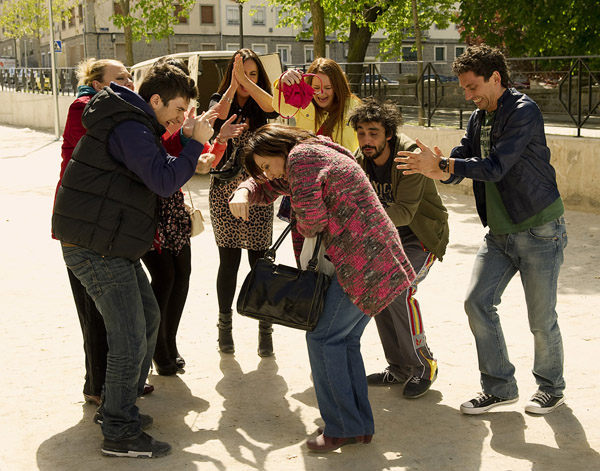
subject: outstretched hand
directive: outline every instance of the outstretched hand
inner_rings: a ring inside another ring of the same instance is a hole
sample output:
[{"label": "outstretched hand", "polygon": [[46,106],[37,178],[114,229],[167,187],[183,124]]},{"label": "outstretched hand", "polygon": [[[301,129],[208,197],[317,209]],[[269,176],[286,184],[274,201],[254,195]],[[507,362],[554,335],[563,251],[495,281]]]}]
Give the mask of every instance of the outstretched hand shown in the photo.
[{"label": "outstretched hand", "polygon": [[300,83],[302,79],[302,73],[298,70],[294,69],[290,69],[284,73],[279,82],[289,86],[295,84]]},{"label": "outstretched hand", "polygon": [[209,153],[204,153],[206,154],[201,154],[198,160],[196,168],[195,173],[200,174],[207,174],[212,166],[212,163],[216,158],[215,154]]},{"label": "outstretched hand", "polygon": [[248,128],[248,123],[237,124],[233,122],[237,119],[237,114],[233,114],[232,116],[223,123],[219,132],[219,136],[218,136],[221,141],[225,141],[232,138],[239,137],[242,133],[242,132]]},{"label": "outstretched hand", "polygon": [[192,138],[204,144],[213,136],[214,130],[212,126],[218,114],[218,112],[212,109],[203,113],[198,117],[194,118],[194,126],[192,136]]},{"label": "outstretched hand", "polygon": [[399,151],[394,161],[398,163],[397,168],[403,170],[403,174],[407,175],[416,174],[422,174],[431,179],[445,180],[448,178],[448,174],[442,171],[439,167],[440,158],[443,157],[442,151],[438,147],[430,148],[417,139],[416,142],[419,147],[418,151]]},{"label": "outstretched hand", "polygon": [[229,203],[229,207],[231,212],[235,217],[240,218],[246,221],[250,220],[249,219],[249,206],[250,206],[248,198],[249,190],[242,188],[235,191]]},{"label": "outstretched hand", "polygon": [[184,121],[182,127],[182,134],[187,138],[192,138],[193,130],[195,122],[195,107],[193,107],[184,113]]}]

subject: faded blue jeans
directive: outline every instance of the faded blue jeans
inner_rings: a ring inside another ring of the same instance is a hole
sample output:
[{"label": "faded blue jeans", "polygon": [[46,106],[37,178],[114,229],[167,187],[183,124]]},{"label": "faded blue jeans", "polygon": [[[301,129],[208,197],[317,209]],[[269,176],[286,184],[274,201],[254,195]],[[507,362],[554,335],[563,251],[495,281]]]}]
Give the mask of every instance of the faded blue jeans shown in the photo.
[{"label": "faded blue jeans", "polygon": [[562,396],[565,385],[563,374],[563,345],[556,312],[558,275],[563,261],[563,251],[568,241],[564,217],[515,234],[495,235],[487,233],[476,257],[471,280],[464,305],[476,343],[483,392],[502,398],[514,398],[518,396],[518,389],[514,375],[515,369],[509,358],[497,308],[506,287],[515,274],[519,272],[524,290],[530,329],[534,337],[534,358],[533,373],[540,390],[555,396]]},{"label": "faded blue jeans", "polygon": [[315,330],[306,334],[307,344],[315,391],[321,415],[325,423],[325,434],[330,437],[354,437],[374,434],[374,424],[372,412],[368,397],[368,392],[365,369],[360,349],[360,339],[370,318],[354,305],[343,290],[334,275],[326,294],[324,309]]},{"label": "faded blue jeans", "polygon": [[141,425],[139,411],[135,403],[137,398],[143,391],[156,343],[158,328],[160,321],[160,311],[149,282],[139,260],[133,262],[125,258],[102,256],[96,252],[80,247],[63,247],[63,255],[66,265],[81,282],[96,305],[104,320],[109,348],[102,406],[104,418],[102,429],[105,438],[112,440],[135,438],[141,434]]}]

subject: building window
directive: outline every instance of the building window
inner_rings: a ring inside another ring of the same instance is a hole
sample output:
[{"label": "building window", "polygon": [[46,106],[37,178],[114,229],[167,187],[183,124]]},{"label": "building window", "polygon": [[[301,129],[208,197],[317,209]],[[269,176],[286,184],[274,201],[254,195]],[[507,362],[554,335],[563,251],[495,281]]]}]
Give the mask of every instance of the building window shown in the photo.
[{"label": "building window", "polygon": [[178,23],[181,24],[187,24],[188,22],[188,17],[185,16],[181,14],[183,7],[180,5],[174,5],[175,10],[174,13],[174,17],[178,19]]},{"label": "building window", "polygon": [[461,55],[465,52],[465,47],[463,46],[456,46],[455,49],[455,58],[459,57]]},{"label": "building window", "polygon": [[217,51],[216,44],[212,43],[202,43],[200,49],[202,51]]},{"label": "building window", "polygon": [[304,46],[304,62],[307,63],[312,63],[314,60],[314,50],[313,46]]},{"label": "building window", "polygon": [[114,2],[113,5],[113,11],[115,15],[123,15],[123,11],[120,3],[116,2]]},{"label": "building window", "polygon": [[82,24],[84,20],[84,18],[83,5],[81,4],[79,5],[78,6],[78,11],[79,23]]},{"label": "building window", "polygon": [[240,23],[239,7],[235,6],[227,6],[226,13],[226,17],[227,25],[239,25]]},{"label": "building window", "polygon": [[175,43],[175,53],[178,53],[189,52],[189,44],[185,43]]},{"label": "building window", "polygon": [[251,16],[251,21],[253,26],[265,26],[266,24],[266,10],[264,6],[262,7],[256,7],[256,11],[252,17]]},{"label": "building window", "polygon": [[66,23],[65,19],[62,19],[61,26],[62,26],[62,30],[65,30],[66,28]]},{"label": "building window", "polygon": [[435,46],[434,53],[435,61],[445,61],[446,59],[446,47],[444,46]]},{"label": "building window", "polygon": [[407,47],[402,47],[402,57],[404,61],[416,61],[417,59],[417,51],[408,45]]},{"label": "building window", "polygon": [[268,46],[265,44],[255,44],[253,43],[251,47],[252,50],[258,54],[267,54],[268,52]]},{"label": "building window", "polygon": [[208,24],[213,25],[215,24],[214,13],[214,6],[212,5],[201,5],[200,9],[201,11],[201,24]]},{"label": "building window", "polygon": [[71,27],[75,26],[75,21],[76,23],[75,16],[75,8],[73,7],[69,9],[70,16],[69,21],[69,27]]},{"label": "building window", "polygon": [[285,64],[289,64],[292,62],[291,59],[291,46],[289,45],[277,45],[276,47],[281,59],[282,63]]},{"label": "building window", "polygon": [[239,48],[239,43],[227,43],[226,46],[226,50],[229,51],[237,51]]}]

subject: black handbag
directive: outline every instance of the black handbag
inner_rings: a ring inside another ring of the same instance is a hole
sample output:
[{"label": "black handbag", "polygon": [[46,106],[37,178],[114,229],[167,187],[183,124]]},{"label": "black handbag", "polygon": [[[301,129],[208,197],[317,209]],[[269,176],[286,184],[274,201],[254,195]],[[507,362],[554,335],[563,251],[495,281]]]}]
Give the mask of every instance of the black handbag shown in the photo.
[{"label": "black handbag", "polygon": [[265,253],[265,257],[258,260],[254,265],[244,281],[237,302],[237,310],[239,314],[259,320],[307,331],[312,331],[316,326],[323,309],[326,291],[330,283],[330,276],[317,271],[318,257],[321,242],[322,234],[318,234],[314,252],[306,270],[275,264],[276,251],[292,228],[292,224],[289,224],[271,248]]}]

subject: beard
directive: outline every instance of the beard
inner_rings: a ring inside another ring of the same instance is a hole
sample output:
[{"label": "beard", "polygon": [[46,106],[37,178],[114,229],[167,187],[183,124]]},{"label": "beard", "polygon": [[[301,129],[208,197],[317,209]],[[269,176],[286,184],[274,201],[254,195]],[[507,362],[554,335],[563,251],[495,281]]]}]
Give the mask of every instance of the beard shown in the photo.
[{"label": "beard", "polygon": [[[385,142],[381,147],[365,146],[361,147],[361,152],[362,150],[363,155],[366,159],[373,160],[379,157],[384,151],[386,147],[387,142]],[[372,154],[367,154],[366,155],[365,150],[374,151]]]}]

